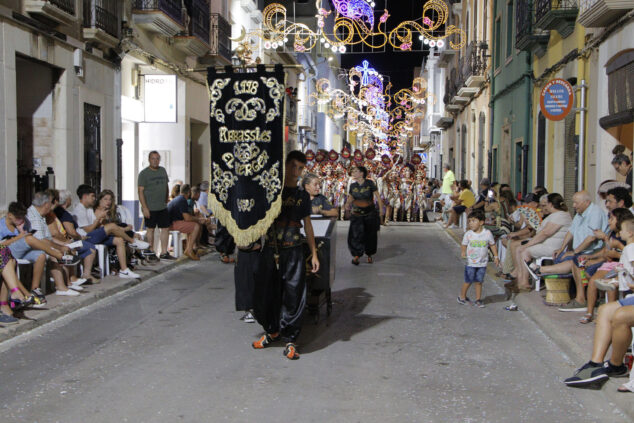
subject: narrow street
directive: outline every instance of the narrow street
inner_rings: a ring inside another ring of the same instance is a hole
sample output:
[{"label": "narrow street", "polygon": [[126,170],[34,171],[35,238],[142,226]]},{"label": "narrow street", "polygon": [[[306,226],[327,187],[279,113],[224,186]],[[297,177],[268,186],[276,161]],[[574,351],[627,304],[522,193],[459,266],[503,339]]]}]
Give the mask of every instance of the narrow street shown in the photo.
[{"label": "narrow street", "polygon": [[605,398],[601,391],[570,390],[561,382],[575,367],[523,313],[506,313],[500,289],[490,281],[485,284],[486,308],[459,305],[455,299],[464,272],[456,243],[436,225],[399,224],[381,229],[375,264],[350,265],[346,245],[347,223],[339,223],[333,315],[316,325],[307,319],[300,341],[301,360],[291,362],[282,357],[282,345],[256,352],[249,344],[261,332],[257,324],[244,324],[234,310],[233,267],[219,263],[215,255],[195,264],[190,262],[136,287],[13,340],[0,345],[2,422],[252,422],[297,421],[360,422],[616,422],[627,421]]}]

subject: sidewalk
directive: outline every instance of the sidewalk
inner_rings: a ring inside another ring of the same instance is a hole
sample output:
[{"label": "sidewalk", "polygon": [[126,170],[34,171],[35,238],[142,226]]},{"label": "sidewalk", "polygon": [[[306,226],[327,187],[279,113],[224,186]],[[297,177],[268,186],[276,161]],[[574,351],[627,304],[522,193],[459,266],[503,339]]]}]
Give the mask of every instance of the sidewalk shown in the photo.
[{"label": "sidewalk", "polygon": [[[544,302],[545,288],[538,292],[534,291],[517,295],[515,302],[523,313],[536,323],[536,324],[551,341],[556,344],[573,363],[576,369],[589,360],[591,355],[595,325],[595,321],[585,325],[579,323],[579,319],[583,316],[584,312],[559,312],[557,306],[546,305]],[[634,393],[618,393],[617,388],[628,378],[618,378],[609,380],[597,394],[603,395],[634,421]],[[460,245],[463,234],[462,228],[448,229],[445,231]],[[502,289],[505,281],[496,277],[494,267],[489,266],[487,273],[490,279]],[[508,301],[488,306],[503,307],[512,302]],[[508,312],[511,319],[514,312]],[[571,377],[575,369],[571,369],[570,375]],[[609,350],[606,359],[611,355]],[[562,366],[566,365],[562,359]]]},{"label": "sidewalk", "polygon": [[[165,260],[153,265],[136,266],[134,271],[141,275],[141,279],[125,279],[114,276],[106,276],[99,284],[89,285],[83,285],[85,291],[81,291],[79,296],[72,297],[58,296],[53,293],[46,296],[47,302],[46,307],[42,309],[28,309],[24,311],[24,315],[20,316],[20,322],[16,325],[0,327],[0,343],[36,328],[89,305],[146,281],[175,267],[191,261],[183,256],[176,260],[169,261]],[[200,258],[209,256],[218,257],[217,252],[203,254]]]}]

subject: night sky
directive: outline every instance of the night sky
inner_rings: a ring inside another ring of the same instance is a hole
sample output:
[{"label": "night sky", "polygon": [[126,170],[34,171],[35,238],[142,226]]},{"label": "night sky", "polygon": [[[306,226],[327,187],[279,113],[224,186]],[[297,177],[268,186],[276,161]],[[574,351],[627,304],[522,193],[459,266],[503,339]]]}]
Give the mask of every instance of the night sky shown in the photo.
[{"label": "night sky", "polygon": [[[343,68],[350,68],[361,64],[362,60],[367,60],[381,74],[388,75],[393,86],[391,93],[393,94],[401,88],[410,88],[413,78],[414,68],[421,66],[423,58],[427,55],[427,51],[420,51],[422,44],[418,39],[417,32],[414,36],[414,45],[411,52],[396,50],[388,43],[385,47],[385,51],[373,53],[353,53],[343,54],[341,60]],[[375,0],[376,4],[375,9],[375,22],[382,13],[383,9],[387,8],[390,16],[387,22],[386,32],[388,32],[401,22],[407,20],[416,20],[421,23],[422,12],[425,1],[421,0]]]}]

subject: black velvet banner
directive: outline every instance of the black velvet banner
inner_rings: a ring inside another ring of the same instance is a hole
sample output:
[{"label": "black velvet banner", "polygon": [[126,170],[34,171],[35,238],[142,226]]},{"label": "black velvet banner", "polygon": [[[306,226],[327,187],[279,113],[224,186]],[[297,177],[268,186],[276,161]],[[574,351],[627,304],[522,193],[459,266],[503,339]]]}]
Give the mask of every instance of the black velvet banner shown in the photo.
[{"label": "black velvet banner", "polygon": [[273,71],[266,71],[265,66],[258,66],[255,72],[236,73],[229,65],[224,72],[217,72],[214,67],[208,69],[207,81],[210,100],[210,120],[211,148],[210,205],[215,215],[228,230],[239,246],[249,245],[264,234],[281,211],[281,196],[284,179],[284,163],[285,75],[282,65],[277,65]]}]

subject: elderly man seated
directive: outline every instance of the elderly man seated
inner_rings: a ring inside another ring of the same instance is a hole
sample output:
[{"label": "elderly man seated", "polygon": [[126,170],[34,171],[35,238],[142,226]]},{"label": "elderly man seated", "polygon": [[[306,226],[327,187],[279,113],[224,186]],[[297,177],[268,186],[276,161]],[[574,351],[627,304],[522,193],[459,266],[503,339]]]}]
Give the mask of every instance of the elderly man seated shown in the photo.
[{"label": "elderly man seated", "polygon": [[188,201],[191,195],[191,189],[189,184],[183,184],[180,189],[180,194],[173,199],[168,205],[168,212],[170,217],[171,225],[170,230],[176,230],[187,235],[187,242],[184,254],[192,260],[200,260],[194,249],[198,242],[201,232],[201,227],[205,220],[202,216],[198,217],[194,216],[189,210]]},{"label": "elderly man seated", "polygon": [[[567,274],[573,272],[574,268],[579,268],[578,256],[586,256],[595,252],[603,247],[603,242],[599,240],[594,232],[596,229],[606,234],[609,228],[607,215],[600,207],[592,203],[590,196],[586,191],[579,191],[573,195],[573,206],[576,213],[569,230],[559,248],[554,251],[553,256],[555,265],[541,267],[527,264],[527,269],[535,279],[542,274]],[[559,310],[563,311],[586,311],[586,302],[583,282],[583,278],[578,274],[574,274],[577,287],[577,297]],[[603,263],[601,262],[591,264],[585,268],[586,273],[591,277]],[[566,251],[569,247],[573,247],[571,251]]]},{"label": "elderly man seated", "polygon": [[95,245],[102,244],[116,247],[116,252],[119,260],[120,268],[118,276],[122,278],[140,278],[140,276],[128,268],[125,242],[129,243],[131,247],[139,249],[145,249],[150,246],[147,242],[130,237],[123,228],[114,223],[105,223],[106,217],[106,212],[99,210],[96,213],[93,208],[96,203],[96,196],[95,191],[91,186],[83,184],[77,188],[77,195],[79,198],[79,202],[73,209],[71,213],[78,226],[76,230],[78,234],[89,242]]}]

